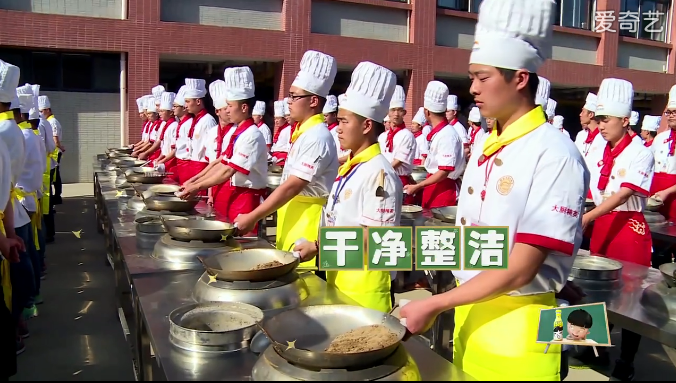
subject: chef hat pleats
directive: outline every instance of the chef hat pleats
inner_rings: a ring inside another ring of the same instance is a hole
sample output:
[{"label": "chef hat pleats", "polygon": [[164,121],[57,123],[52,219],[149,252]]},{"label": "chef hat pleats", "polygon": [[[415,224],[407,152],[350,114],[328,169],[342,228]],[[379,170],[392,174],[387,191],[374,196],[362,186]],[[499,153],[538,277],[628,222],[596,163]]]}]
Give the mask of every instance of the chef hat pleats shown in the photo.
[{"label": "chef hat pleats", "polygon": [[447,86],[443,83],[439,81],[430,81],[427,86],[424,95],[424,108],[434,113],[442,113],[446,112],[447,105],[447,101],[449,90]]},{"label": "chef hat pleats", "polygon": [[455,95],[449,95],[447,98],[447,111],[456,111],[459,109],[458,104],[458,97]]},{"label": "chef hat pleats", "polygon": [[264,101],[256,101],[255,105],[253,109],[252,115],[263,116],[265,115],[266,109],[266,105]]},{"label": "chef hat pleats", "polygon": [[161,96],[161,100],[159,109],[161,110],[168,111],[173,109],[174,101],[176,94],[172,92],[163,92]]},{"label": "chef hat pleats", "polygon": [[555,116],[556,109],[557,105],[556,101],[550,98],[549,98],[546,105],[546,114],[548,119],[553,119]]},{"label": "chef hat pleats", "polygon": [[338,109],[338,101],[337,97],[333,95],[330,95],[326,97],[326,102],[323,109],[323,114],[335,113]]},{"label": "chef hat pleats", "polygon": [[563,128],[563,123],[564,119],[563,116],[557,115],[553,117],[553,120],[552,125],[556,128],[560,129]]},{"label": "chef hat pleats", "polygon": [[424,108],[422,107],[420,107],[411,121],[417,123],[422,126],[425,125],[426,121],[426,119],[424,113]]},{"label": "chef hat pleats", "polygon": [[633,100],[633,85],[629,82],[625,80],[613,78],[607,78],[602,81],[598,94],[596,116],[608,116],[621,118],[630,117],[631,115]]},{"label": "chef hat pleats", "polygon": [[644,130],[652,132],[656,132],[659,128],[661,121],[661,116],[644,115],[643,121],[641,129]]},{"label": "chef hat pleats", "polygon": [[327,97],[335,79],[337,71],[337,66],[335,58],[321,52],[310,50],[305,52],[300,63],[300,70],[292,84],[294,86],[321,97]]},{"label": "chef hat pleats", "polygon": [[206,81],[203,79],[198,79],[186,78],[185,83],[186,87],[184,93],[184,99],[200,99],[205,97],[207,93],[206,88]]},{"label": "chef hat pleats", "polygon": [[392,98],[390,101],[389,109],[401,108],[405,109],[406,97],[404,90],[402,86],[396,85]]},{"label": "chef hat pleats", "polygon": [[248,100],[255,97],[255,86],[253,73],[249,67],[233,67],[229,68],[225,68],[224,77],[226,88],[226,99],[229,101],[241,101]]},{"label": "chef hat pleats", "polygon": [[274,104],[274,117],[277,118],[281,118],[285,117],[285,104],[283,100],[279,100],[281,101],[275,101]]},{"label": "chef hat pleats", "polygon": [[5,103],[10,103],[17,98],[16,90],[20,79],[20,69],[16,66],[0,60],[0,102]]},{"label": "chef hat pleats", "polygon": [[550,81],[544,77],[538,76],[538,86],[535,97],[535,104],[542,106],[543,109],[546,109],[548,100],[550,95],[551,85]]},{"label": "chef hat pleats", "polygon": [[212,99],[213,106],[216,110],[224,108],[227,106],[226,95],[227,97],[227,91],[226,93],[227,87],[225,81],[221,80],[216,80],[209,85],[209,93]]},{"label": "chef hat pleats", "polygon": [[396,75],[391,71],[379,65],[369,62],[360,62],[352,73],[351,81],[346,92],[346,101],[339,107],[364,117],[376,121],[383,121],[383,116],[387,115],[396,85]]},{"label": "chef hat pleats", "polygon": [[638,124],[639,120],[640,117],[638,112],[636,111],[631,111],[630,120],[630,126],[635,126]]},{"label": "chef hat pleats", "polygon": [[470,111],[469,115],[468,120],[477,124],[481,122],[481,116],[480,111],[478,107],[473,107]]},{"label": "chef hat pleats", "polygon": [[583,108],[590,112],[591,112],[595,113],[597,108],[597,95],[593,93],[588,93],[587,97],[586,98],[585,104]]}]

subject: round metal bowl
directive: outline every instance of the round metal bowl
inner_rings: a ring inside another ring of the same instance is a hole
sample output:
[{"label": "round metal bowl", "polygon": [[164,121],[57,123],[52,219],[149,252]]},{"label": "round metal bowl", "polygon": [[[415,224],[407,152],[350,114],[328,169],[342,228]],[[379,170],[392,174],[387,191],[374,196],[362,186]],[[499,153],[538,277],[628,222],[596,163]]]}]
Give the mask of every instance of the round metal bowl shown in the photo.
[{"label": "round metal bowl", "polygon": [[164,225],[172,238],[180,240],[192,241],[194,240],[206,242],[217,242],[223,240],[223,236],[228,237],[232,235],[236,228],[229,223],[213,220],[165,220]]},{"label": "round metal bowl", "polygon": [[206,352],[220,352],[237,350],[247,347],[250,341],[258,331],[258,326],[264,318],[264,313],[258,307],[238,302],[230,303],[199,303],[182,306],[169,314],[170,328],[170,341],[178,347],[189,351]]},{"label": "round metal bowl", "polygon": [[161,233],[165,233],[166,231],[164,227],[160,218],[153,216],[147,217],[141,217],[134,220],[137,226],[138,231],[145,233],[150,233],[154,234]]},{"label": "round metal bowl", "polygon": [[575,259],[571,272],[571,276],[576,279],[603,281],[612,281],[621,279],[623,265],[620,262],[606,258],[597,256],[582,256],[578,255]]},{"label": "round metal bowl", "polygon": [[452,206],[450,207],[446,207],[430,209],[434,217],[435,218],[443,222],[448,223],[455,224],[457,212],[457,206]]},{"label": "round metal bowl", "polygon": [[668,287],[672,288],[676,288],[676,263],[667,263],[660,266],[659,269],[661,273],[664,280]]},{"label": "round metal bowl", "polygon": [[267,186],[268,188],[273,189],[277,188],[281,183],[281,174],[269,173],[268,172],[267,181]]},{"label": "round metal bowl", "polygon": [[416,219],[422,216],[423,210],[423,208],[419,206],[415,205],[403,205],[402,208],[401,214],[402,218]]},{"label": "round metal bowl", "polygon": [[155,185],[151,186],[146,189],[149,192],[160,195],[161,194],[165,195],[172,194],[172,195],[180,190],[180,186],[178,185],[174,185],[163,184],[159,185]]},{"label": "round metal bowl", "polygon": [[426,179],[428,174],[426,170],[425,171],[423,167],[423,170],[414,170],[411,174],[412,179],[417,183],[419,183],[425,180]]},{"label": "round metal bowl", "polygon": [[268,168],[268,173],[281,174],[283,171],[283,167],[276,165],[270,165]]},{"label": "round metal bowl", "polygon": [[649,211],[658,211],[663,206],[663,202],[654,196],[647,199],[645,209]]}]

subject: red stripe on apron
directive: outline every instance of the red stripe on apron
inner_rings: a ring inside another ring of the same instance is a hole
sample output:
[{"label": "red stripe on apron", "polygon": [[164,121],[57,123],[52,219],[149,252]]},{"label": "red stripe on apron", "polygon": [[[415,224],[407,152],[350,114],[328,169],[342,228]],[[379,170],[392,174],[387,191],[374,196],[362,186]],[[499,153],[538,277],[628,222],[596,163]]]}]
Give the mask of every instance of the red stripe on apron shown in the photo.
[{"label": "red stripe on apron", "polygon": [[[451,206],[456,206],[457,202],[456,181],[450,178],[446,178],[440,182],[426,187],[423,189],[422,196],[422,207],[427,209]],[[426,178],[429,178],[432,174],[428,174]]]},{"label": "red stripe on apron", "polygon": [[[417,193],[412,195],[405,194],[403,201],[405,205],[421,205],[421,193]],[[398,175],[401,181],[403,186],[415,184],[415,182],[410,175]]]},{"label": "red stripe on apron", "polygon": [[[656,173],[654,174],[650,190],[650,194],[653,195],[658,192],[676,185],[676,175],[664,173]],[[658,211],[670,221],[676,221],[676,193],[669,195],[666,201],[663,201],[663,206]]]},{"label": "red stripe on apron", "polygon": [[639,212],[611,212],[595,220],[594,223],[590,246],[590,252],[594,254],[600,254],[612,259],[636,263],[644,266],[651,267],[651,253],[652,243],[650,230],[643,214]]},{"label": "red stripe on apron", "polygon": [[[214,199],[214,210],[229,222],[233,222],[239,214],[249,214],[260,205],[261,198],[265,196],[267,189],[253,189],[249,188],[232,186],[229,180],[225,185],[221,185]],[[243,236],[257,236],[258,223],[251,232]]]}]

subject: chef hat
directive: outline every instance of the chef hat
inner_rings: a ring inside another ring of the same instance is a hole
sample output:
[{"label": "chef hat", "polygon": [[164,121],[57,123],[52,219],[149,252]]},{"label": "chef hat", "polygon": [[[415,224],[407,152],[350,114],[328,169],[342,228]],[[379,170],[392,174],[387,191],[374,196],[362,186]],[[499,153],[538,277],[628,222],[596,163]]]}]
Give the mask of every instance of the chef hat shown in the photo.
[{"label": "chef hat", "polygon": [[644,115],[643,121],[641,129],[644,130],[651,132],[657,132],[658,129],[661,122],[661,116]]},{"label": "chef hat", "polygon": [[447,99],[449,90],[447,86],[443,83],[438,81],[432,81],[428,83],[428,84],[424,94],[424,108],[434,113],[442,113],[446,112],[447,103]]},{"label": "chef hat", "polygon": [[213,105],[216,110],[224,108],[227,106],[226,96],[227,94],[227,87],[225,81],[221,80],[216,80],[209,85],[209,93],[213,101]]},{"label": "chef hat", "polygon": [[151,92],[153,96],[156,100],[161,100],[162,95],[165,91],[165,89],[162,85],[158,85],[154,87],[153,87],[151,91]]},{"label": "chef hat", "polygon": [[15,94],[10,103],[10,110],[20,109],[20,101],[18,96],[15,91]]},{"label": "chef hat", "polygon": [[25,84],[31,86],[33,95],[36,97],[40,96],[40,85],[36,84],[30,85],[32,84]]},{"label": "chef hat", "polygon": [[9,103],[13,101],[16,97],[16,89],[18,85],[20,77],[20,70],[18,67],[0,60],[0,102],[5,103]]},{"label": "chef hat", "polygon": [[399,85],[396,85],[392,98],[390,101],[389,105],[389,109],[401,108],[405,108],[406,96],[403,87]]},{"label": "chef hat", "polygon": [[635,126],[638,124],[639,120],[639,113],[635,111],[632,111],[630,117],[630,126]]},{"label": "chef hat", "polygon": [[32,91],[34,99],[33,106],[29,112],[29,120],[39,119],[40,115],[38,107],[38,98],[40,94],[40,85],[36,84],[31,85],[29,84],[25,84],[31,86]]},{"label": "chef hat", "polygon": [[145,110],[146,95],[141,97],[136,99],[136,102],[138,107],[139,113],[143,113]]},{"label": "chef hat", "polygon": [[603,80],[599,89],[596,114],[598,116],[608,116],[621,118],[630,117],[633,99],[633,87],[631,83],[625,80],[613,78],[608,78]]},{"label": "chef hat", "polygon": [[255,105],[253,109],[252,115],[264,116],[266,111],[266,105],[264,101],[256,101]]},{"label": "chef hat", "polygon": [[177,105],[183,107],[185,104],[185,91],[187,87],[186,85],[183,85],[176,94],[176,96],[174,99],[174,105]]},{"label": "chef hat", "polygon": [[336,59],[326,54],[313,50],[309,50],[304,54],[300,64],[300,70],[292,84],[294,86],[321,97],[326,97],[329,93],[330,89],[333,84],[337,71]]},{"label": "chef hat", "polygon": [[457,111],[458,109],[458,97],[455,95],[449,95],[447,98],[447,103],[446,110],[449,111]]},{"label": "chef hat", "polygon": [[420,107],[416,113],[412,120],[412,122],[417,123],[422,126],[424,126],[426,122],[426,119],[424,113],[424,108],[422,107]]},{"label": "chef hat", "polygon": [[283,100],[284,106],[284,115],[286,116],[290,115],[290,110],[288,100],[288,98],[286,98]]},{"label": "chef hat", "polygon": [[255,90],[254,77],[253,73],[249,67],[233,67],[229,68],[225,68],[224,77],[226,88],[226,99],[229,101],[241,101],[248,100],[255,97]]},{"label": "chef hat", "polygon": [[383,118],[383,122],[389,122],[390,120],[389,115],[387,115]]},{"label": "chef hat", "polygon": [[149,113],[158,113],[158,110],[157,105],[155,102],[155,97],[153,96],[151,96],[146,98],[146,112]]},{"label": "chef hat", "polygon": [[546,108],[549,98],[551,85],[549,80],[543,77],[538,76],[539,81],[538,86],[536,93],[535,100],[535,104]]},{"label": "chef hat", "polygon": [[676,109],[676,85],[672,86],[669,92],[669,96],[668,100],[667,109]]},{"label": "chef hat", "polygon": [[342,94],[337,97],[338,104],[341,105],[345,102],[346,98],[346,95],[344,94]]},{"label": "chef hat", "polygon": [[323,109],[323,114],[326,114],[333,113],[337,112],[338,106],[338,101],[335,95],[330,95],[326,97],[326,102]]},{"label": "chef hat", "polygon": [[161,97],[161,100],[159,108],[161,110],[166,110],[164,111],[172,110],[174,101],[176,94],[172,92],[164,92]]},{"label": "chef hat", "polygon": [[203,79],[198,79],[186,78],[185,83],[186,87],[184,91],[184,99],[198,99],[203,98],[207,95],[206,86],[206,81]]},{"label": "chef hat", "polygon": [[564,119],[563,116],[557,115],[553,117],[553,121],[552,125],[556,128],[560,129],[563,128],[563,123]]},{"label": "chef hat", "polygon": [[552,28],[555,2],[551,0],[484,0],[481,4],[475,31],[474,44],[470,58],[470,64],[478,64],[487,65],[499,68],[515,70],[525,69],[532,73],[536,72],[551,52]]},{"label": "chef hat", "polygon": [[285,116],[285,105],[284,101],[279,100],[281,101],[275,101],[274,104],[274,117],[277,118],[281,118]]},{"label": "chef hat", "polygon": [[44,95],[40,95],[38,99],[38,109],[41,111],[46,109],[50,109],[51,107],[50,101],[48,97]]},{"label": "chef hat", "polygon": [[585,104],[583,108],[590,112],[596,112],[597,104],[597,95],[593,93],[588,93],[587,97],[586,98]]},{"label": "chef hat", "polygon": [[19,105],[21,113],[29,113],[34,106],[34,96],[30,85],[25,85],[17,88],[16,90],[19,101]]},{"label": "chef hat", "polygon": [[346,92],[346,101],[339,107],[375,121],[382,121],[384,115],[387,115],[396,85],[396,75],[391,71],[379,65],[369,62],[360,62],[352,73],[350,84]]},{"label": "chef hat", "polygon": [[550,98],[549,98],[546,105],[546,114],[548,119],[553,119],[555,116],[555,114],[557,103],[556,101]]},{"label": "chef hat", "polygon": [[468,120],[477,124],[481,122],[481,115],[480,111],[478,107],[473,107],[470,111],[469,115]]}]

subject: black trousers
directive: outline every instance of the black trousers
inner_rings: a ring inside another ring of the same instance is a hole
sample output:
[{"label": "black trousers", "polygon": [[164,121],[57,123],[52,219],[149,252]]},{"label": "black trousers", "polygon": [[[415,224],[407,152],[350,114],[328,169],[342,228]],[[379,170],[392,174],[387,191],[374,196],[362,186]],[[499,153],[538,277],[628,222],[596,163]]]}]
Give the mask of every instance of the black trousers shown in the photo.
[{"label": "black trousers", "polygon": [[[50,210],[49,214],[44,215],[45,231],[45,240],[50,241],[54,239],[55,235],[55,222],[54,205],[50,195]],[[50,185],[53,181],[55,174],[55,170],[59,168],[57,167],[50,172]]]},{"label": "black trousers", "polygon": [[[622,328],[621,332],[620,359],[627,363],[632,364],[638,351],[641,339],[641,336],[633,332],[623,329]],[[614,327],[614,324],[609,324],[609,330],[612,331]]]},{"label": "black trousers", "polygon": [[62,152],[58,154],[57,162],[59,166],[52,170],[53,176],[52,175],[53,183],[53,193],[51,197],[51,205],[58,205],[62,204],[62,184],[60,172],[60,161],[62,156]]},{"label": "black trousers", "polygon": [[7,381],[9,377],[14,376],[17,372],[16,339],[16,330],[11,313],[4,303],[2,290],[2,286],[0,286],[0,381]]}]

